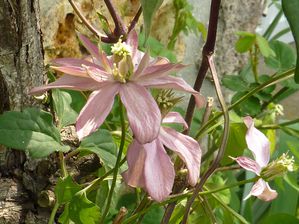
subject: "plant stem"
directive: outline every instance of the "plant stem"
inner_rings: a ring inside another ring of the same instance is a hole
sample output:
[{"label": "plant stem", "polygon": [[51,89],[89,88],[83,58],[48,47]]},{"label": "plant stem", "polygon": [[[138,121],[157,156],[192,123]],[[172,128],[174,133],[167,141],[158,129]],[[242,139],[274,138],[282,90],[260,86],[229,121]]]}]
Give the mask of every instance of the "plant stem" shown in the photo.
[{"label": "plant stem", "polygon": [[251,64],[252,70],[254,77],[256,83],[259,83],[258,74],[258,69],[257,71],[258,63],[258,49],[257,45],[253,45],[255,46],[250,50],[249,54],[250,53]]},{"label": "plant stem", "polygon": [[73,0],[69,0],[69,2],[77,15],[78,15],[81,20],[90,31],[94,34],[100,39],[104,42],[106,42],[108,39],[108,37],[107,37],[98,30],[93,26],[90,23],[82,13],[78,6],[76,4]]},{"label": "plant stem", "polygon": [[299,123],[299,118],[289,121],[278,124],[275,124],[263,125],[258,128],[262,129],[280,129],[281,127],[288,126],[294,124]]},{"label": "plant stem", "polygon": [[125,29],[126,29],[121,18],[120,17],[116,12],[115,8],[110,0],[104,0],[105,3],[114,22],[115,26],[114,34],[118,37],[122,36],[120,35],[125,35],[126,33]]},{"label": "plant stem", "polygon": [[119,167],[120,167],[121,159],[125,143],[126,132],[126,128],[124,114],[124,110],[123,105],[120,99],[119,100],[119,104],[121,127],[122,134],[121,139],[119,150],[113,174],[113,178],[110,190],[108,196],[106,206],[102,216],[101,221],[100,223],[104,224],[106,216],[107,216],[111,203],[114,190],[116,183],[118,171]]},{"label": "plant stem", "polygon": [[132,30],[133,30],[138,21],[140,16],[142,12],[142,8],[141,6],[131,22],[128,28],[128,33]]},{"label": "plant stem", "polygon": [[229,122],[230,124],[228,110],[223,96],[217,74],[212,55],[208,55],[210,56],[207,56],[208,61],[214,83],[217,96],[223,112],[224,116],[224,129],[220,147],[218,151],[218,153],[215,159],[210,167],[202,177],[200,181],[196,186],[194,192],[192,196],[187,202],[185,212],[183,219],[181,223],[186,224],[191,207],[199,192],[201,191],[204,184],[207,180],[213,173],[218,166],[224,154],[228,139],[229,129]]},{"label": "plant stem", "polygon": [[[211,2],[210,13],[209,24],[208,29],[207,40],[203,48],[202,53],[202,60],[200,68],[194,85],[194,90],[199,91],[200,91],[202,84],[204,80],[209,67],[208,65],[207,56],[213,54],[215,46],[217,29],[220,6],[221,0],[212,0]],[[190,129],[194,111],[195,105],[195,98],[191,95],[187,109],[185,117],[185,119],[187,123],[189,128],[183,133],[188,134]]]},{"label": "plant stem", "polygon": [[59,207],[59,204],[57,199],[51,212],[51,213],[48,223],[49,224],[54,224],[55,216],[57,211]]},{"label": "plant stem", "polygon": [[282,88],[276,93],[272,96],[270,100],[266,102],[262,105],[261,110],[262,110],[266,109],[268,105],[276,100],[276,99],[290,89],[288,87],[284,87]]},{"label": "plant stem", "polygon": [[[228,107],[228,111],[232,110],[234,108],[238,105],[246,100],[251,96],[264,89],[275,84],[292,77],[294,76],[294,72],[295,70],[294,68],[275,76],[274,78],[267,81],[258,86],[243,96],[233,104]],[[201,127],[196,135],[195,139],[199,139],[202,134],[213,122],[223,115],[223,112],[220,112],[220,113],[212,118],[205,124]]]}]

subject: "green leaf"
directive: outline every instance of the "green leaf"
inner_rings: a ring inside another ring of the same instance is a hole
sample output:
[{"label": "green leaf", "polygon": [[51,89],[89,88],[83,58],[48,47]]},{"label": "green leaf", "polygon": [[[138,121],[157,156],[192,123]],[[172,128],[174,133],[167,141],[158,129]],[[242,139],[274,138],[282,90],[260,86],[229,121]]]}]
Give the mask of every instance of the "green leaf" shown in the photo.
[{"label": "green leaf", "polygon": [[255,42],[255,36],[241,36],[238,40],[235,45],[235,48],[237,52],[242,53],[249,51]]},{"label": "green leaf", "polygon": [[85,192],[78,192],[72,199],[68,205],[66,206],[64,211],[60,217],[59,222],[66,224],[76,223],[77,224],[98,224],[101,217],[100,209],[93,203],[89,200],[87,198]]},{"label": "green leaf", "polygon": [[111,168],[115,166],[116,160],[117,151],[117,147],[113,140],[113,139],[109,131],[102,129],[100,129],[83,139],[78,149],[83,150],[87,150],[96,154],[97,154],[102,161],[104,165]]},{"label": "green leaf", "polygon": [[75,183],[71,177],[72,176],[68,176],[64,178],[59,178],[57,183],[55,187],[55,194],[59,204],[62,204],[70,201],[77,192],[81,190],[81,186],[76,183]]},{"label": "green leaf", "polygon": [[[260,224],[299,224],[299,219],[296,218],[296,217],[286,214],[282,213],[278,213],[280,214],[271,215],[265,218]],[[284,206],[286,206],[285,204]]]},{"label": "green leaf", "polygon": [[272,48],[275,53],[275,56],[271,56],[267,58],[265,58],[265,62],[267,66],[276,70],[278,71],[276,72],[282,72],[287,70],[291,68],[295,65],[296,61],[296,57],[294,52],[292,48],[287,44],[280,41],[271,41],[270,44],[271,50]]},{"label": "green leaf", "polygon": [[295,74],[294,78],[296,83],[299,83],[299,38],[299,25],[298,27],[299,21],[299,1],[297,0],[282,0],[282,5],[283,11],[288,21],[293,35],[295,40],[297,52],[297,58]]},{"label": "green leaf", "polygon": [[71,124],[74,124],[78,115],[85,104],[86,103],[86,99],[83,95],[83,94],[77,91],[53,89],[52,92],[53,106],[59,121],[59,125],[57,125],[61,128]]},{"label": "green leaf", "polygon": [[[253,96],[251,96],[245,101],[236,106],[235,110],[238,114],[240,116],[245,116],[249,114],[252,116],[254,116],[258,114],[261,110],[261,106],[260,101],[257,97]],[[246,94],[248,92],[238,92],[233,96],[232,100],[232,104],[242,97],[242,96]]]},{"label": "green leaf", "polygon": [[221,165],[226,165],[235,162],[228,156],[237,157],[242,155],[244,150],[247,146],[245,139],[245,137],[247,129],[244,123],[231,123],[230,126],[229,135],[225,153],[222,160],[221,161]]},{"label": "green leaf", "polygon": [[142,7],[144,23],[145,37],[145,39],[147,39],[149,35],[151,27],[151,25],[154,15],[158,9],[161,5],[163,1],[164,0],[141,0],[140,2]]},{"label": "green leaf", "polygon": [[162,219],[164,213],[164,209],[160,207],[154,207],[152,208],[146,213],[142,222],[142,224],[147,224],[160,223]]},{"label": "green leaf", "polygon": [[[98,207],[103,211],[104,207],[107,197],[107,196],[109,192],[109,185],[108,181],[102,181],[96,193],[95,202]],[[99,169],[98,176],[101,176],[105,174],[106,172],[105,168],[103,167]]]},{"label": "green leaf", "polygon": [[59,151],[68,151],[70,147],[61,145],[60,134],[58,130],[54,125],[52,121],[52,117],[50,113],[41,110],[36,108],[27,108],[22,112],[18,112],[14,111],[6,112],[0,116],[0,143],[8,147],[21,150],[28,152],[29,156],[33,158],[40,158],[45,157],[54,152]]},{"label": "green leaf", "polygon": [[268,41],[263,37],[257,34],[256,35],[256,42],[259,48],[262,55],[266,58],[271,56],[275,56],[275,55],[274,51],[270,48]]},{"label": "green leaf", "polygon": [[247,84],[242,78],[242,77],[235,75],[225,75],[222,80],[222,84],[229,89],[233,91],[243,91],[247,88]]}]

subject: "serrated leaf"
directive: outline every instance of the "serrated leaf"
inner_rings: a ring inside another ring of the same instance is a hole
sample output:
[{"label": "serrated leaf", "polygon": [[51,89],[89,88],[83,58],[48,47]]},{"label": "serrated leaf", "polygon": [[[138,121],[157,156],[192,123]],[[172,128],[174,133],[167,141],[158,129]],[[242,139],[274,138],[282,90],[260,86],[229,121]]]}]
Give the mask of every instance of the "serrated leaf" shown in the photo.
[{"label": "serrated leaf", "polygon": [[58,126],[61,128],[71,124],[75,124],[78,114],[79,116],[80,111],[86,103],[86,99],[83,95],[83,94],[77,91],[53,89],[52,92],[52,96],[54,109],[58,118]]},{"label": "serrated leaf", "polygon": [[114,141],[113,140],[112,136],[109,131],[102,129],[100,129],[83,139],[78,149],[83,150],[87,150],[96,154],[97,154],[102,161],[105,166],[112,168],[115,166],[116,160],[117,151],[117,147]]},{"label": "serrated leaf", "polygon": [[144,23],[145,37],[145,39],[147,39],[149,35],[151,27],[152,22],[154,15],[161,5],[163,1],[164,0],[141,0],[140,2],[142,7]]},{"label": "serrated leaf", "polygon": [[228,156],[237,157],[242,155],[244,150],[247,146],[245,139],[245,137],[247,129],[244,123],[243,122],[241,123],[232,123],[230,124],[229,135],[225,153],[222,160],[221,161],[221,165],[226,165],[235,162]]},{"label": "serrated leaf", "polygon": [[60,223],[67,224],[75,223],[78,224],[98,224],[101,217],[100,209],[94,203],[87,199],[85,192],[78,192],[72,199],[68,205],[66,206],[64,211],[60,217],[59,220]]},{"label": "serrated leaf", "polygon": [[288,21],[293,35],[295,40],[297,52],[297,58],[295,74],[294,78],[296,83],[299,83],[299,38],[299,25],[298,27],[299,21],[299,1],[297,0],[282,0],[282,8],[285,15]]},{"label": "serrated leaf", "polygon": [[59,204],[61,204],[69,202],[76,193],[81,190],[81,186],[76,183],[75,183],[71,177],[72,176],[68,176],[64,178],[59,178],[57,183],[55,187],[55,194]]},{"label": "serrated leaf", "polygon": [[6,112],[0,116],[0,143],[8,147],[21,150],[28,152],[29,156],[33,158],[40,158],[45,157],[54,152],[59,151],[68,151],[70,147],[61,145],[60,134],[58,130],[54,125],[52,121],[52,117],[50,113],[41,110],[36,108],[27,108],[22,112],[18,112],[14,111]]},{"label": "serrated leaf", "polygon": [[268,41],[263,37],[257,34],[256,35],[256,42],[262,55],[266,58],[271,56],[275,56],[275,55],[274,51],[270,48]]},{"label": "serrated leaf", "polygon": [[278,71],[276,72],[282,72],[287,70],[293,67],[296,63],[296,57],[292,48],[287,44],[280,41],[272,41],[269,43],[271,48],[275,52],[275,56],[271,56],[267,58],[265,58],[265,61],[266,65],[274,69]]}]

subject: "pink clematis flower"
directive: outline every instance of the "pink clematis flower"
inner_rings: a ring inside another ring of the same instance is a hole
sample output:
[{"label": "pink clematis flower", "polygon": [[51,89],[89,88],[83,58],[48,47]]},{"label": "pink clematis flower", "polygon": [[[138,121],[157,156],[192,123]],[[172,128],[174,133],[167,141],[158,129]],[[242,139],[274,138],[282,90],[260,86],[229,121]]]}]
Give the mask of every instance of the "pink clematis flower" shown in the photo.
[{"label": "pink clematis flower", "polygon": [[65,74],[54,82],[47,85],[35,88],[31,90],[30,94],[39,94],[53,88],[60,88],[84,91],[88,90],[93,91],[84,107],[81,111],[77,119],[76,128],[77,133],[80,140],[96,130],[105,120],[112,108],[115,96],[119,94],[120,98],[126,109],[130,126],[136,138],[141,144],[151,142],[158,136],[161,119],[161,115],[157,105],[147,88],[151,87],[156,88],[170,88],[185,91],[194,94],[199,103],[199,96],[197,92],[182,79],[168,75],[169,73],[177,71],[185,67],[184,65],[170,63],[166,58],[159,58],[152,61],[147,53],[145,54],[137,49],[138,43],[137,33],[133,30],[129,35],[126,43],[119,42],[112,47],[113,56],[108,56],[82,34],[78,35],[82,43],[92,56],[85,59],[62,58],[54,60],[56,66],[52,66],[52,68]]},{"label": "pink clematis flower", "polygon": [[[174,182],[175,174],[173,164],[166,152],[164,146],[177,153],[184,162],[188,170],[188,181],[193,187],[197,182],[199,175],[201,159],[201,150],[197,141],[186,135],[180,133],[168,127],[161,127],[157,139],[147,144],[141,144],[136,140],[133,141],[129,147],[127,154],[128,170],[123,173],[123,176],[127,184],[133,187],[143,187],[155,201],[162,201],[171,193]],[[163,123],[178,123],[183,124],[186,129],[187,125],[179,113],[175,112],[169,112],[163,120]]]},{"label": "pink clematis flower", "polygon": [[[254,127],[254,120],[248,116],[244,118],[244,122],[248,129],[246,135],[246,141],[248,147],[254,155],[255,161],[247,157],[243,156],[234,158],[239,165],[245,169],[253,172],[260,176],[263,169],[268,165],[270,158],[270,142],[264,134]],[[278,194],[275,190],[271,189],[268,183],[261,177],[253,186],[249,194],[245,199],[245,200],[252,195],[257,197],[262,200],[266,201],[270,201],[276,198]]]}]

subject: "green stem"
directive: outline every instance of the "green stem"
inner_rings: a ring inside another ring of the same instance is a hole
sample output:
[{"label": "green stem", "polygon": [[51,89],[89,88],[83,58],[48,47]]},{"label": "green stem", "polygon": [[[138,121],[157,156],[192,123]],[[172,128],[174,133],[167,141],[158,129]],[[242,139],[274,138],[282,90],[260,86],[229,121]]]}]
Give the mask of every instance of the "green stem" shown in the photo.
[{"label": "green stem", "polygon": [[118,154],[114,170],[113,174],[113,178],[107,201],[105,209],[102,216],[101,221],[100,223],[104,224],[106,216],[107,216],[111,203],[114,190],[116,183],[118,171],[119,167],[120,167],[121,159],[125,143],[126,133],[126,128],[124,114],[124,110],[122,102],[119,100],[120,115],[121,125],[121,129],[122,133],[120,145]]},{"label": "green stem", "polygon": [[258,77],[258,73],[257,69],[258,63],[258,49],[256,45],[252,48],[254,49],[251,49],[249,53],[250,53],[250,57],[251,61],[252,70],[255,80],[256,84],[257,83],[259,82]]},{"label": "green stem", "polygon": [[57,211],[59,207],[59,204],[57,199],[51,212],[51,213],[48,223],[49,224],[53,224],[54,222],[55,216]]},{"label": "green stem", "polygon": [[[253,95],[262,90],[268,87],[294,76],[294,71],[295,69],[294,68],[280,74],[278,75],[277,75],[273,78],[265,82],[253,89],[249,92],[241,97],[241,98],[231,105],[228,108],[229,111],[233,109],[241,103],[243,102]],[[210,125],[214,123],[215,119],[216,120],[223,115],[223,112],[220,112],[219,114],[212,118],[205,124],[201,127],[196,135],[195,139],[197,139],[198,140],[207,128],[209,128]]]},{"label": "green stem", "polygon": [[278,124],[275,124],[263,125],[258,128],[262,129],[280,129],[282,127],[287,126],[298,123],[299,122],[299,118],[289,121]]},{"label": "green stem", "polygon": [[[63,152],[59,152],[59,156],[60,164],[61,174],[63,178],[67,177],[68,175],[67,168],[66,170],[65,160]],[[48,224],[53,224],[54,222],[55,216],[57,211],[59,207],[59,204],[57,198],[54,205],[54,206],[51,212],[51,214],[49,219]]]}]

